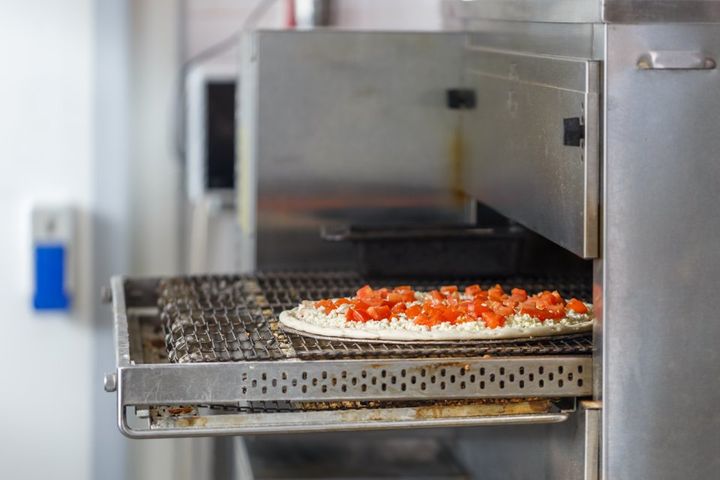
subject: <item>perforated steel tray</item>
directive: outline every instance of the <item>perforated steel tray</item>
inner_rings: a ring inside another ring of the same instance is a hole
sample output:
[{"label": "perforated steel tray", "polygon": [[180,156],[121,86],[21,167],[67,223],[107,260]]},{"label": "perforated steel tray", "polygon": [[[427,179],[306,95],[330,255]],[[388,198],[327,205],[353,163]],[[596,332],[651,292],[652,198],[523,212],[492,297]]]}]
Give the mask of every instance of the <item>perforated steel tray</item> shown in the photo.
[{"label": "perforated steel tray", "polygon": [[[112,296],[117,337],[118,372],[108,380],[111,391],[117,383],[120,430],[132,437],[232,434],[269,431],[295,431],[445,425],[561,421],[565,415],[549,409],[507,415],[501,411],[465,407],[454,405],[429,419],[424,413],[429,403],[444,401],[481,402],[491,399],[552,399],[590,396],[592,382],[591,343],[587,337],[555,338],[521,342],[471,342],[413,345],[319,340],[281,331],[275,315],[303,299],[347,295],[365,281],[349,273],[298,273],[231,277],[187,277],[163,279],[112,279]],[[511,279],[512,284],[535,290],[555,287],[566,295],[587,297],[587,284],[568,280]],[[212,415],[193,413],[154,415],[160,407],[209,406]],[[414,286],[430,289],[432,281]],[[266,405],[286,405],[283,409],[271,409]]]}]

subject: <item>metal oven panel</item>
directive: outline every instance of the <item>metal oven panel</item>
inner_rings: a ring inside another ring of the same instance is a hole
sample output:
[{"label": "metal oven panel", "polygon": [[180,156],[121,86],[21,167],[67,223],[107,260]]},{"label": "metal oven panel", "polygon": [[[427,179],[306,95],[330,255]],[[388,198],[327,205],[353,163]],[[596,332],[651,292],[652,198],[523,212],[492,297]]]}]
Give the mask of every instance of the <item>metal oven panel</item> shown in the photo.
[{"label": "metal oven panel", "polygon": [[469,223],[468,201],[460,191],[458,155],[460,115],[446,106],[446,90],[460,87],[464,36],[460,33],[422,32],[260,31],[248,36],[244,56],[239,189],[240,230],[248,259],[241,270],[292,268],[354,268],[350,244],[324,242],[320,237],[321,227],[343,225],[385,226]]},{"label": "metal oven panel", "polygon": [[465,69],[466,83],[477,91],[477,109],[468,112],[463,121],[464,136],[469,154],[464,166],[464,178],[466,191],[488,205],[584,258],[595,258],[598,252],[599,164],[600,121],[599,100],[599,62],[581,59],[510,53],[471,47],[467,49]]},{"label": "metal oven panel", "polygon": [[707,23],[720,21],[720,2],[715,0],[538,0],[453,0],[456,14],[461,18],[472,19],[484,19],[496,21],[574,23],[623,23],[627,24],[650,23]]}]

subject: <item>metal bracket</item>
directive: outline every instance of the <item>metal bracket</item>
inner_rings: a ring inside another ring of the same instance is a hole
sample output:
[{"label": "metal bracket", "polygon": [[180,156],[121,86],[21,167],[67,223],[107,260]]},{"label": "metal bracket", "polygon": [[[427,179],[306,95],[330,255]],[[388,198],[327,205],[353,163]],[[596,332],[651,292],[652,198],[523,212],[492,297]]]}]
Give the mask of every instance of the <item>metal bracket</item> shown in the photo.
[{"label": "metal bracket", "polygon": [[448,89],[446,93],[447,105],[448,108],[454,110],[471,110],[476,108],[476,95],[474,90],[470,89],[461,89]]},{"label": "metal bracket", "polygon": [[563,144],[566,146],[570,146],[581,147],[585,138],[585,127],[580,117],[564,118],[563,121],[563,125],[564,129],[563,134]]}]

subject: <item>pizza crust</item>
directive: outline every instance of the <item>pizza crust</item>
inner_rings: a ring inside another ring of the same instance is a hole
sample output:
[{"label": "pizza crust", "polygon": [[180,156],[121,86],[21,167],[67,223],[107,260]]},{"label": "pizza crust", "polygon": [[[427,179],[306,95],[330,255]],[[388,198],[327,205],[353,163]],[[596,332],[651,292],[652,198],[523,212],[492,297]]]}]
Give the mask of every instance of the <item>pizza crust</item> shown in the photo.
[{"label": "pizza crust", "polygon": [[[373,340],[412,341],[516,339],[570,334],[591,331],[593,323],[592,317],[586,321],[570,324],[555,323],[551,325],[547,324],[520,328],[516,327],[502,327],[493,329],[465,330],[426,328],[419,330],[406,330],[389,328],[378,322],[366,322],[361,330],[350,325],[344,327],[320,325],[302,318],[299,312],[299,307],[291,310],[282,312],[279,317],[280,323],[296,331],[318,336]],[[378,327],[374,328],[372,323],[377,323]]]}]

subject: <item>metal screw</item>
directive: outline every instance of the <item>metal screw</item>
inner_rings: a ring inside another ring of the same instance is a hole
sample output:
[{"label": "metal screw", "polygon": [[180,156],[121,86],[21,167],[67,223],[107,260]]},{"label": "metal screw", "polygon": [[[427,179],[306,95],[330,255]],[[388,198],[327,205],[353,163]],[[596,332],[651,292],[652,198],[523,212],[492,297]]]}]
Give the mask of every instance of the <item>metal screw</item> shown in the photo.
[{"label": "metal screw", "polygon": [[117,373],[109,373],[104,376],[104,390],[107,392],[115,392],[117,389]]},{"label": "metal screw", "polygon": [[100,298],[103,303],[108,304],[112,303],[113,297],[111,288],[107,286],[102,286],[100,290]]}]

